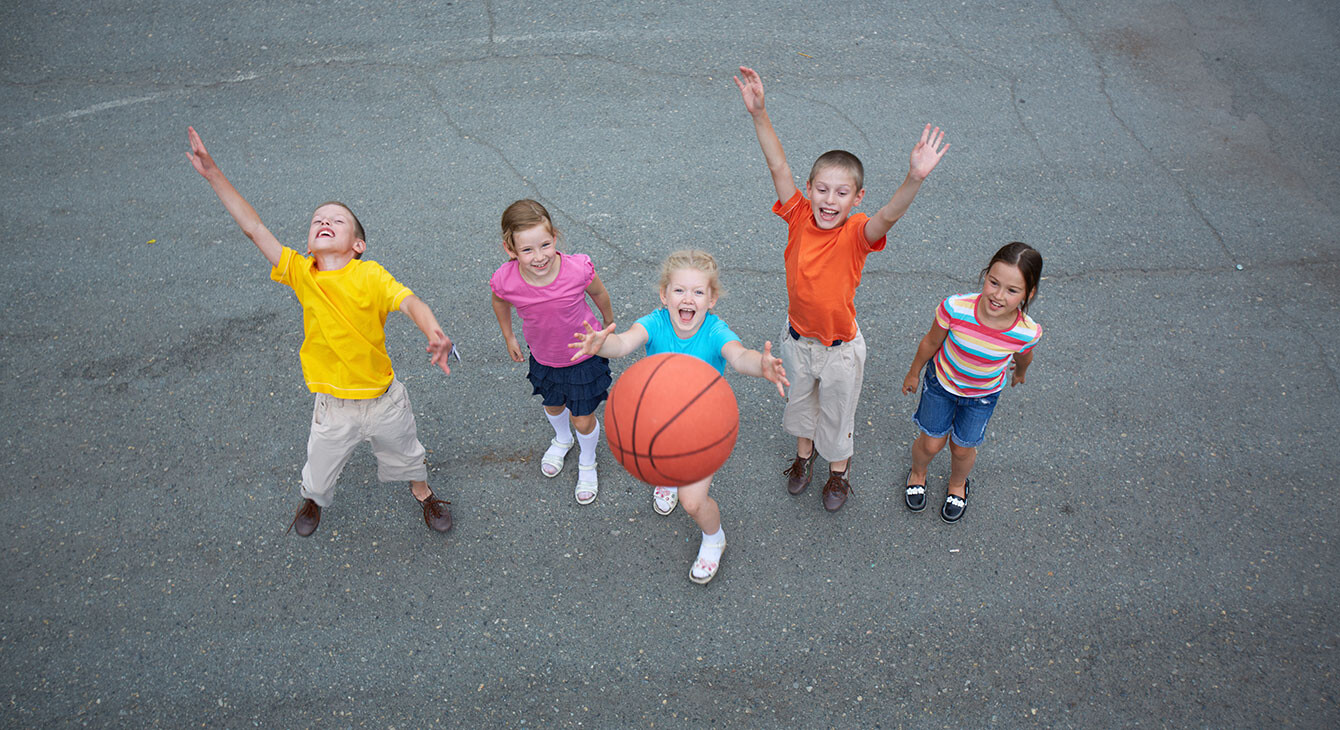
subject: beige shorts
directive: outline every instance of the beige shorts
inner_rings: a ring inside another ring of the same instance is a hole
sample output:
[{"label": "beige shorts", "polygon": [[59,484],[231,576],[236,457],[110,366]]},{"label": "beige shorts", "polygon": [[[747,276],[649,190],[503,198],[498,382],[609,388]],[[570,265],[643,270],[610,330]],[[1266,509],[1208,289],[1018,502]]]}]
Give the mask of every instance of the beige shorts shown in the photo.
[{"label": "beige shorts", "polygon": [[336,480],[358,444],[369,441],[378,464],[379,481],[426,481],[425,449],[417,438],[416,423],[404,385],[396,378],[384,394],[374,399],[343,399],[326,394],[316,394],[308,446],[308,460],[302,471],[302,496],[324,507],[331,505]]},{"label": "beige shorts", "polygon": [[856,410],[862,385],[866,348],[863,336],[858,330],[853,340],[831,347],[811,338],[793,339],[785,329],[779,338],[781,358],[791,385],[783,418],[783,428],[793,436],[812,439],[820,455],[828,462],[841,461],[853,455],[853,436]]}]

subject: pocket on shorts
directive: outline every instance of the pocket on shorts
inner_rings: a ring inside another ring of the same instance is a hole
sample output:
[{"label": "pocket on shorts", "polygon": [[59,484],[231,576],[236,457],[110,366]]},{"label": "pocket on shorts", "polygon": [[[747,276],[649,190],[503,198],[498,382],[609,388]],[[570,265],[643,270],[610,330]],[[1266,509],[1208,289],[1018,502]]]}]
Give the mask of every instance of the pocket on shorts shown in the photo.
[{"label": "pocket on shorts", "polygon": [[329,400],[322,394],[317,394],[315,400],[312,418],[312,423],[317,426],[325,425],[328,421],[329,416],[328,412],[329,404]]},{"label": "pocket on shorts", "polygon": [[404,386],[402,382],[397,379],[393,380],[384,397],[386,411],[391,413],[408,412],[411,408],[406,387]]}]

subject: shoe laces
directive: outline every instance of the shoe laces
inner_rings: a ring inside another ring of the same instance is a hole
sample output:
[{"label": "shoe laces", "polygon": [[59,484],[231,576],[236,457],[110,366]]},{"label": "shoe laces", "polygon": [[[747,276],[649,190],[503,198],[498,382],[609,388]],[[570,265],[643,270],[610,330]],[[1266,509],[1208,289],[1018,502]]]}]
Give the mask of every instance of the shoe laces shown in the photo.
[{"label": "shoe laces", "polygon": [[845,471],[840,473],[836,472],[830,472],[830,476],[824,488],[824,491],[842,491],[852,493],[854,492],[850,484],[846,479],[847,472]]},{"label": "shoe laces", "polygon": [[812,453],[811,457],[805,458],[796,456],[791,466],[784,470],[783,474],[789,477],[800,478],[804,477],[807,468],[814,459],[814,454]]},{"label": "shoe laces", "polygon": [[296,520],[306,512],[310,512],[312,507],[319,507],[313,502],[307,499],[299,508],[296,512],[285,531],[285,534],[289,534],[296,523]]}]

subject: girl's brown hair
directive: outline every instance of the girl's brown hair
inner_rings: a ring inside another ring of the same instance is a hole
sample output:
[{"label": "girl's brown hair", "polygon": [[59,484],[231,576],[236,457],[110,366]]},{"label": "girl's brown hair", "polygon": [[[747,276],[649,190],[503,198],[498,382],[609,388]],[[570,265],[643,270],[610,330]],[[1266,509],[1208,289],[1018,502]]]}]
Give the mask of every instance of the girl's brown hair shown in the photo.
[{"label": "girl's brown hair", "polygon": [[554,224],[546,208],[537,201],[530,199],[521,199],[508,206],[501,217],[501,231],[505,250],[515,255],[514,233],[543,224],[556,241],[562,236]]}]

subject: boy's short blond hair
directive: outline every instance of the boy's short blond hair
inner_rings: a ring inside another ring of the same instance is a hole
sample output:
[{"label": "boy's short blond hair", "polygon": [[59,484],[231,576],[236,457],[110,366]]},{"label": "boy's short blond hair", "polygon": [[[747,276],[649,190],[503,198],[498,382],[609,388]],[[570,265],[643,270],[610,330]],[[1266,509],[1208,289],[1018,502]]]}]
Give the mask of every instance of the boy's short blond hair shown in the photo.
[{"label": "boy's short blond hair", "polygon": [[724,294],[719,277],[719,267],[714,257],[706,251],[694,249],[686,249],[673,252],[666,258],[662,265],[658,291],[664,291],[668,284],[673,272],[682,269],[690,269],[699,271],[707,276],[710,289],[713,295],[719,298]]},{"label": "boy's short blond hair", "polygon": [[853,154],[844,150],[830,150],[819,157],[813,165],[807,180],[807,185],[811,183],[821,169],[832,167],[837,168],[851,175],[855,182],[856,191],[863,189],[863,179],[864,175],[862,162]]}]

